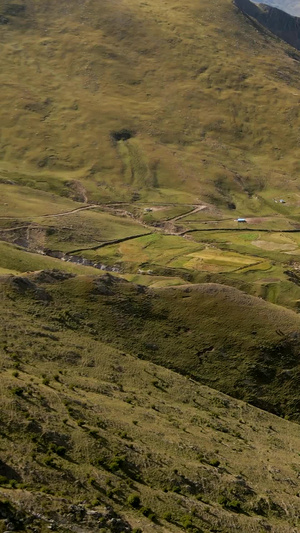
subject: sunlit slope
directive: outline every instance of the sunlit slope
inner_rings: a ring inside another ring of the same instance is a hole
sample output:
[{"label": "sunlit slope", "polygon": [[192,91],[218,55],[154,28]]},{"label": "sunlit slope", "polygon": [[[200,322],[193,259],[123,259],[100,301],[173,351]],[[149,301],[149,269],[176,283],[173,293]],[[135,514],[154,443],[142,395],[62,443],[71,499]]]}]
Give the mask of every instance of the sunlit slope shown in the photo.
[{"label": "sunlit slope", "polygon": [[[300,320],[296,313],[248,295],[236,289],[216,284],[209,284],[163,289],[150,289],[121,280],[110,275],[96,278],[83,276],[57,281],[47,274],[31,274],[29,283],[4,277],[3,293],[13,302],[15,309],[21,311],[20,320],[30,321],[33,314],[52,327],[61,327],[67,331],[77,331],[145,359],[188,375],[223,392],[251,402],[258,406],[276,413],[299,420],[299,342]],[[24,346],[24,340],[16,330],[10,337],[11,348],[14,352]],[[58,346],[56,342],[49,344],[49,349],[55,352]]]},{"label": "sunlit slope", "polygon": [[[1,25],[1,55],[0,66],[1,98],[1,136],[0,147],[1,167],[17,180],[30,176],[31,184],[84,200],[147,198],[158,201],[167,198],[181,202],[190,202],[202,198],[225,206],[241,195],[246,198],[266,187],[281,187],[284,179],[289,189],[295,189],[299,170],[298,122],[299,78],[298,62],[289,56],[290,49],[277,40],[258,32],[228,0],[188,2],[150,0],[146,3],[133,0],[115,1],[65,1],[37,2],[23,0],[24,10],[12,10],[10,2],[1,0],[0,11],[8,23]],[[113,140],[112,135],[125,129],[132,137],[126,140]]]}]

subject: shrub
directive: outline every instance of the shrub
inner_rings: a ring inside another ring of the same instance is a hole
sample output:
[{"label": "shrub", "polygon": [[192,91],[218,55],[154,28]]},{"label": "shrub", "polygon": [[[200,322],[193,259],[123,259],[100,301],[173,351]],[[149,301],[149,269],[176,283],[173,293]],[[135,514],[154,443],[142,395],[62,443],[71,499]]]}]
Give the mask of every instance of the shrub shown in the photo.
[{"label": "shrub", "polygon": [[105,456],[101,456],[97,458],[91,463],[97,466],[105,466],[106,464],[106,460]]},{"label": "shrub", "polygon": [[65,456],[65,455],[67,451],[65,447],[63,446],[57,446],[56,449],[56,454],[62,457]]},{"label": "shrub", "polygon": [[127,439],[129,438],[127,432],[125,431],[119,431],[119,433],[118,433],[121,438],[123,439]]},{"label": "shrub", "polygon": [[50,456],[47,456],[44,460],[44,464],[47,466],[49,466],[53,468],[57,467],[56,466],[54,458]]},{"label": "shrub", "polygon": [[14,375],[12,376],[18,378],[19,376],[19,372],[17,371],[13,371],[12,375]]},{"label": "shrub", "polygon": [[19,396],[22,396],[24,392],[24,389],[21,387],[15,387],[11,389],[12,394]]},{"label": "shrub", "polygon": [[123,456],[114,456],[108,466],[108,469],[113,472],[117,471],[119,469],[124,465],[125,461],[125,457]]},{"label": "shrub", "polygon": [[167,511],[169,512],[166,512],[164,513],[162,518],[168,522],[171,522],[172,518],[172,516],[171,512]]},{"label": "shrub", "polygon": [[64,446],[59,446],[54,443],[51,443],[49,446],[49,451],[55,453],[60,456],[64,456],[65,455],[67,450],[66,449]]},{"label": "shrub", "polygon": [[225,496],[220,496],[218,500],[218,502],[222,507],[230,510],[237,513],[242,512],[241,503],[237,500],[236,499],[232,500]]},{"label": "shrub", "polygon": [[181,521],[183,528],[187,530],[192,528],[194,527],[191,519],[190,516],[186,515],[188,516],[184,516]]},{"label": "shrub", "polygon": [[153,521],[155,520],[155,513],[149,507],[145,506],[140,509],[141,513],[148,518]]},{"label": "shrub", "polygon": [[171,487],[170,486],[168,490],[175,493],[180,494],[181,492],[181,487],[179,485],[175,485]]},{"label": "shrub", "polygon": [[92,437],[97,439],[98,437],[99,439],[99,435],[97,431],[92,429],[90,430],[89,431],[89,435]]},{"label": "shrub", "polygon": [[220,465],[220,461],[216,459],[212,460],[211,461],[210,459],[209,464],[214,467],[218,467]]},{"label": "shrub", "polygon": [[138,494],[134,493],[130,495],[129,495],[127,499],[127,503],[132,507],[136,509],[140,507],[141,501],[140,502],[140,497]]}]

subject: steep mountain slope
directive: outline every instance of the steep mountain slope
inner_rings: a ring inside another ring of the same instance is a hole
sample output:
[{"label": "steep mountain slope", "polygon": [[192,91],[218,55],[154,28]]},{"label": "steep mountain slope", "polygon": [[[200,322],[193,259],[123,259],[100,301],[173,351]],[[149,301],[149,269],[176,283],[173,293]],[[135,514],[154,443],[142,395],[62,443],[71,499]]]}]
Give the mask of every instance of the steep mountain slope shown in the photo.
[{"label": "steep mountain slope", "polygon": [[[300,296],[299,140],[300,54],[248,19],[230,0],[203,1],[155,0],[0,0],[0,115],[0,280],[2,336],[0,346],[0,531],[116,532],[263,532],[287,533],[299,529],[299,426],[287,419],[299,422],[299,366]],[[115,272],[100,277],[99,270]]]},{"label": "steep mountain slope", "polygon": [[[145,336],[150,334],[146,318],[160,312],[162,322],[168,301],[163,299],[164,312],[156,293],[146,295],[138,288],[110,277],[78,279],[53,271],[22,278],[4,278],[1,282],[5,325],[1,341],[0,440],[0,531],[55,531],[81,533],[99,530],[117,532],[215,532],[230,533],[234,531],[287,533],[296,532],[299,526],[299,464],[300,430],[299,426],[219,393],[178,374],[132,355],[129,350],[120,350],[113,345],[115,336],[124,343],[133,316],[140,335],[139,314],[145,315]],[[269,329],[276,328],[279,311],[261,302],[256,311],[257,317],[255,327],[264,320]],[[292,313],[282,312],[280,322],[285,332],[294,326]],[[178,315],[176,343],[189,334]],[[110,312],[114,313],[114,337],[106,326]],[[200,343],[190,325],[190,350]],[[201,296],[208,316],[209,286]],[[152,332],[151,341],[161,343],[158,325]],[[245,339],[241,317],[235,323],[240,330],[239,339]],[[86,312],[91,307],[93,322],[87,320]],[[254,321],[255,310],[247,309],[247,314]],[[181,342],[182,359],[186,356]],[[137,336],[131,346],[136,349]],[[176,307],[172,296],[170,307]],[[261,339],[262,327],[256,334]],[[230,361],[226,358],[227,374]],[[83,305],[78,308],[79,297]]]},{"label": "steep mountain slope", "polygon": [[258,0],[254,3],[260,4],[258,3],[263,3],[277,8],[286,12],[294,16],[300,16],[300,4],[299,0],[268,0],[267,2]]},{"label": "steep mountain slope", "polygon": [[190,0],[183,5],[177,0],[163,3],[153,0],[141,4],[138,0],[106,1],[87,0],[36,2],[24,0],[17,3],[1,0],[1,111],[2,121],[0,154],[2,168],[10,178],[36,187],[93,201],[142,198],[193,203],[199,200],[213,201],[225,207],[241,195],[247,203],[249,196],[266,188],[282,190],[283,179],[291,191],[295,191],[299,170],[299,155],[297,119],[299,79],[298,63],[291,58],[287,47],[257,32],[229,0],[214,2],[205,0],[197,4]]},{"label": "steep mountain slope", "polygon": [[[216,284],[206,284],[160,289],[147,289],[110,275],[91,277],[62,274],[58,270],[56,274],[39,273],[24,277],[4,277],[2,284],[4,321],[10,308],[9,323],[6,332],[8,336],[3,348],[7,353],[34,356],[43,353],[54,359],[59,358],[60,348],[60,335],[38,334],[39,328],[51,331],[75,332],[109,344],[120,350],[128,351],[138,357],[180,372],[228,394],[248,401],[277,414],[299,420],[299,341],[300,317],[295,313],[247,295],[236,289]],[[35,323],[34,344],[30,342],[31,333],[24,337],[21,332],[26,330],[33,319]]]},{"label": "steep mountain slope", "polygon": [[300,50],[300,19],[285,12],[275,7],[264,4],[258,6],[248,0],[236,0],[235,5],[240,8],[242,12],[252,17],[276,35],[297,49]]}]

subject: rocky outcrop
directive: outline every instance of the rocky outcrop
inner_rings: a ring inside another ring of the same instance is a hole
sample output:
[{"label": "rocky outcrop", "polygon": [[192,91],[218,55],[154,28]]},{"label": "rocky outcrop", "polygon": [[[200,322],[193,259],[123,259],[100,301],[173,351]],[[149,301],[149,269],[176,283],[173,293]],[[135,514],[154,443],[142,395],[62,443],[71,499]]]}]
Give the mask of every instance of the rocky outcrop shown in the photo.
[{"label": "rocky outcrop", "polygon": [[274,7],[263,4],[257,5],[249,0],[234,0],[234,4],[246,15],[254,19],[271,32],[295,48],[300,50],[300,18],[291,15]]}]

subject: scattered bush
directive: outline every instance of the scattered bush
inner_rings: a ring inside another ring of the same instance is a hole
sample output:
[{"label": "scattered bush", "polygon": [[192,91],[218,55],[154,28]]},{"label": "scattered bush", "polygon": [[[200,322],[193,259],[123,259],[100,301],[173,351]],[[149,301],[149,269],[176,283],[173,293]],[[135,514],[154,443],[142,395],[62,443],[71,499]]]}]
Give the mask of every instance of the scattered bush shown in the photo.
[{"label": "scattered bush", "polygon": [[172,518],[172,516],[171,512],[167,511],[169,512],[165,512],[162,517],[162,518],[168,522],[171,522]]},{"label": "scattered bush", "polygon": [[15,387],[11,389],[12,394],[19,396],[22,396],[24,392],[24,389],[21,387]]},{"label": "scattered bush", "polygon": [[92,437],[97,439],[98,437],[99,439],[99,435],[97,431],[92,429],[90,430],[89,431],[89,435]]},{"label": "scattered bush", "polygon": [[67,449],[63,446],[59,446],[54,443],[51,443],[49,446],[49,451],[55,453],[60,456],[64,456],[66,453]]},{"label": "scattered bush", "polygon": [[235,512],[239,513],[242,512],[241,503],[237,500],[236,499],[232,500],[225,496],[220,496],[218,500],[218,502],[222,507],[232,511]]},{"label": "scattered bush", "polygon": [[140,510],[141,513],[152,521],[154,521],[156,517],[155,518],[155,513],[149,507],[145,506],[146,507],[142,507]]},{"label": "scattered bush", "polygon": [[67,451],[65,447],[63,446],[57,446],[56,449],[56,454],[62,457],[65,456],[65,455]]},{"label": "scattered bush", "polygon": [[108,465],[108,469],[112,472],[114,472],[121,468],[124,465],[125,461],[125,457],[123,456],[114,456],[111,461]]},{"label": "scattered bush", "polygon": [[130,495],[129,495],[127,499],[127,503],[132,507],[136,509],[138,509],[139,508],[141,504],[140,497],[138,494],[134,493]]},{"label": "scattered bush", "polygon": [[44,460],[44,464],[47,466],[54,468],[56,467],[56,464],[54,458],[50,456],[47,456]]},{"label": "scattered bush", "polygon": [[194,528],[194,526],[190,517],[190,516],[186,515],[188,516],[184,516],[181,521],[182,525],[185,530],[190,530]]},{"label": "scattered bush", "polygon": [[208,461],[208,464],[214,467],[218,467],[220,465],[220,461],[216,459]]}]

